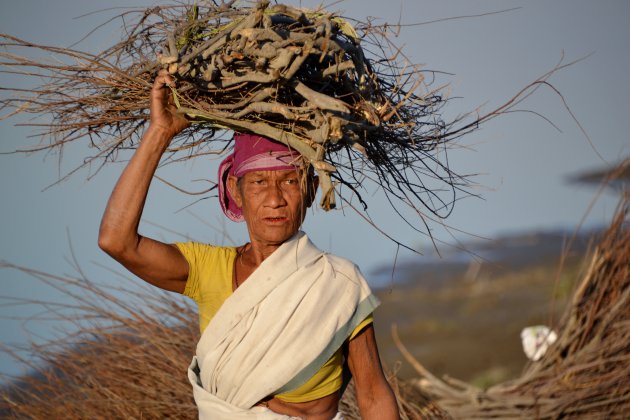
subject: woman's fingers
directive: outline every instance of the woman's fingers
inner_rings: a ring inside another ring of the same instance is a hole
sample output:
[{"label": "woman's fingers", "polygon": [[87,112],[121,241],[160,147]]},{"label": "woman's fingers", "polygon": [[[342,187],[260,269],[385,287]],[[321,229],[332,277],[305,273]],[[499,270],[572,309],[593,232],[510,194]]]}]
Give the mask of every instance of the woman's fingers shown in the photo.
[{"label": "woman's fingers", "polygon": [[161,69],[155,79],[151,93],[151,124],[161,127],[168,130],[174,136],[188,126],[188,122],[184,116],[177,114],[171,88],[175,87],[176,79],[165,70]]},{"label": "woman's fingers", "polygon": [[170,92],[170,88],[175,86],[175,81],[173,77],[164,70],[161,70],[156,77],[153,85],[152,94],[160,98],[168,98]]},{"label": "woman's fingers", "polygon": [[172,75],[170,75],[165,69],[161,69],[158,73],[155,80],[154,87],[160,88],[167,87],[174,87],[175,81],[175,80]]}]

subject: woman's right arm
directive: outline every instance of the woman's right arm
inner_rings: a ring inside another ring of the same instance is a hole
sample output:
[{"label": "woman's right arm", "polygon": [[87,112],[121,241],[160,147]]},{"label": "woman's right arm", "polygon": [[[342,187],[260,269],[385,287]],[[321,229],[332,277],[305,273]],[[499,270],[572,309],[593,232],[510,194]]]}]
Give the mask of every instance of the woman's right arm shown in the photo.
[{"label": "woman's right arm", "polygon": [[143,136],[138,148],[121,175],[110,197],[101,222],[98,241],[99,247],[140,278],[162,289],[183,293],[188,275],[188,263],[176,247],[139,235],[138,228],[150,184],[162,155],[175,135],[188,126],[186,118],[176,113],[174,106],[170,102],[172,97],[169,85],[174,82],[171,76],[165,71],[161,71],[156,78],[151,93],[151,111],[150,124]]}]

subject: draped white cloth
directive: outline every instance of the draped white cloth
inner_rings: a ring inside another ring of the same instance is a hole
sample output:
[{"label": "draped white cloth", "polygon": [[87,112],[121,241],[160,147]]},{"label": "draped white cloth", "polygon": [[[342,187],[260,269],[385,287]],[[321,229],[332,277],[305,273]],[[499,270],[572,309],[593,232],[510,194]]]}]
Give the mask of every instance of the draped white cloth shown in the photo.
[{"label": "draped white cloth", "polygon": [[202,335],[188,373],[201,419],[229,420],[248,419],[286,419],[291,418],[254,405],[265,397],[295,389],[308,380],[332,355],[343,343],[359,323],[377,307],[378,303],[357,267],[347,260],[325,253],[314,246],[303,232],[299,232],[266,259],[246,281],[225,301]]}]

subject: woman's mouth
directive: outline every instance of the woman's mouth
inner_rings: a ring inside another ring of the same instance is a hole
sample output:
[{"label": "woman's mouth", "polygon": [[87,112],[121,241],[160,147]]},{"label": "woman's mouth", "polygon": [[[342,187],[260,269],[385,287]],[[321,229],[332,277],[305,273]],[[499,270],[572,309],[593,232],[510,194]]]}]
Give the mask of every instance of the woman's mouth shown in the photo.
[{"label": "woman's mouth", "polygon": [[285,217],[268,217],[264,218],[264,220],[270,223],[282,223],[286,221],[288,219]]}]

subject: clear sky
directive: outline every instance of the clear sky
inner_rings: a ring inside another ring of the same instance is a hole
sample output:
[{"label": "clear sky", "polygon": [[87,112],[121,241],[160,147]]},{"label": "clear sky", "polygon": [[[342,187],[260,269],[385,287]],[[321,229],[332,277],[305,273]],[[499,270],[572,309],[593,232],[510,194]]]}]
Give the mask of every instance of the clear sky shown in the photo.
[{"label": "clear sky", "polygon": [[[424,64],[426,68],[451,73],[441,80],[449,82],[451,95],[458,98],[447,111],[454,114],[479,107],[488,111],[555,66],[564,55],[565,62],[587,57],[582,61],[557,73],[550,79],[590,137],[590,143],[565,109],[562,99],[550,89],[541,89],[521,107],[541,114],[552,121],[561,131],[531,113],[515,113],[495,119],[470,136],[463,138],[449,156],[452,169],[463,174],[474,174],[482,199],[468,198],[460,201],[446,223],[461,231],[491,239],[507,232],[563,228],[572,230],[579,224],[595,194],[595,189],[568,184],[568,176],[610,164],[630,155],[626,127],[630,112],[630,48],[630,3],[624,0],[600,2],[580,0],[533,1],[513,0],[401,1],[347,0],[330,7],[355,18],[378,17],[380,21],[413,23],[480,14],[514,8],[518,9],[499,14],[450,20],[403,28],[398,41],[411,61]],[[0,260],[55,273],[72,272],[66,260],[70,253],[68,235],[85,270],[101,280],[110,274],[96,268],[93,262],[118,269],[96,246],[99,219],[122,165],[110,165],[87,182],[85,172],[76,173],[69,181],[42,191],[58,177],[58,156],[39,154],[29,155],[0,155]],[[74,19],[91,11],[120,6],[154,4],[148,1],[21,0],[0,3],[0,31],[40,43],[63,46],[72,44],[113,13],[105,13]],[[141,232],[169,242],[187,237],[207,242],[230,243],[220,231],[227,231],[236,243],[246,240],[244,226],[235,226],[220,214],[216,198],[210,198],[180,211],[194,200],[157,183],[150,193]],[[367,275],[377,267],[393,263],[397,248],[350,211],[325,212],[316,209],[308,218],[305,228],[317,245],[356,261]],[[376,195],[369,202],[371,212],[381,227],[404,242],[424,252],[432,252],[427,238],[409,230]],[[162,175],[191,190],[204,188],[193,179],[215,178],[216,162],[201,161],[162,171]],[[0,270],[1,295],[39,296],[35,283],[11,270]],[[13,120],[0,121],[0,152],[35,144],[27,129],[13,127]],[[586,218],[587,226],[605,224],[615,208],[616,196],[606,192]],[[97,50],[119,39],[118,23],[96,33],[78,47]],[[89,152],[80,144],[63,153],[62,171],[70,169]],[[448,242],[471,239],[470,235],[435,227],[435,236]],[[16,323],[2,322],[1,342],[15,337]],[[0,87],[21,81],[0,75]],[[403,251],[398,258],[423,258]],[[301,1],[305,7],[320,3]]]}]

